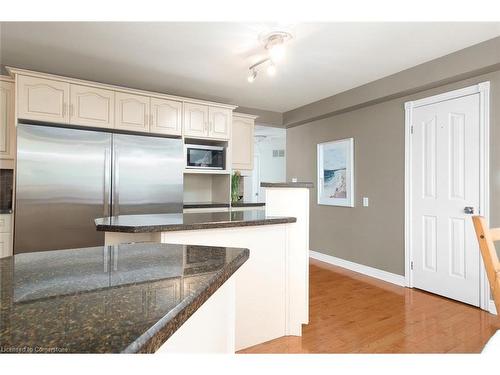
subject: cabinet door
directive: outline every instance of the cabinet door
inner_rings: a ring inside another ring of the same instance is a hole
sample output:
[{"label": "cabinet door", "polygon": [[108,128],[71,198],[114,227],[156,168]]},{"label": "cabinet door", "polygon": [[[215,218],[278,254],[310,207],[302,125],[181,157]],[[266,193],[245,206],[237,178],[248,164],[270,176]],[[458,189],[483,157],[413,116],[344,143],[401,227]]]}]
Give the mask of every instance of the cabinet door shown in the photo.
[{"label": "cabinet door", "polygon": [[12,227],[12,214],[0,214],[0,233],[11,233]]},{"label": "cabinet door", "polygon": [[110,128],[114,127],[114,91],[101,89],[92,87],[72,84],[70,88],[70,123],[77,125]]},{"label": "cabinet door", "polygon": [[0,258],[10,256],[12,255],[12,237],[10,233],[0,233]]},{"label": "cabinet door", "polygon": [[69,123],[68,103],[70,87],[69,83],[47,79],[20,75],[18,78],[18,83],[17,87],[18,91],[18,118],[59,123]]},{"label": "cabinet door", "polygon": [[198,137],[196,136],[204,137],[208,137],[208,107],[203,105],[196,104],[190,103],[184,103],[184,135],[189,136]]},{"label": "cabinet door", "polygon": [[182,131],[182,102],[155,98],[151,98],[151,123],[150,132],[153,133],[173,135],[181,135]]},{"label": "cabinet door", "polygon": [[213,107],[209,107],[209,137],[213,138],[224,139],[226,140],[230,138],[230,134],[232,118],[232,110],[224,108]]},{"label": "cabinet door", "polygon": [[149,132],[149,122],[150,98],[145,96],[139,95],[116,92],[115,95],[115,128],[118,129],[145,132]]},{"label": "cabinet door", "polygon": [[246,118],[234,117],[232,124],[232,133],[231,137],[232,145],[232,168],[242,170],[253,170],[254,148],[254,120]]},{"label": "cabinet door", "polygon": [[14,104],[14,83],[10,82],[0,81],[0,159],[15,159],[15,127]]}]

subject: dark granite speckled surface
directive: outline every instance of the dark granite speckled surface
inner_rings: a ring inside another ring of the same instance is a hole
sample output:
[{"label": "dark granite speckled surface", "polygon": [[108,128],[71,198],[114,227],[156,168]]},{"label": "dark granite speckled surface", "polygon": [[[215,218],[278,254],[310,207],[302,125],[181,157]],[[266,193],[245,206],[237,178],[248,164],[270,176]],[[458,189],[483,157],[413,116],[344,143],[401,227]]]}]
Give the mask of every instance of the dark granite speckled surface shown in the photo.
[{"label": "dark granite speckled surface", "polygon": [[154,352],[249,258],[249,249],[161,244],[129,244],[123,245],[20,254],[12,257],[0,259],[0,353],[24,352],[83,353]]},{"label": "dark granite speckled surface", "polygon": [[292,223],[296,222],[296,218],[292,217],[281,217],[267,216],[263,210],[250,210],[246,211],[216,212],[172,214],[132,215],[123,215],[96,219],[95,223],[98,231],[134,233],[192,230],[253,226]]},{"label": "dark granite speckled surface", "polygon": [[261,207],[265,206],[265,203],[261,202],[251,202],[237,201],[239,202],[231,203],[231,207]]},{"label": "dark granite speckled surface", "polygon": [[262,207],[266,204],[262,202],[251,202],[237,201],[239,202],[229,204],[229,203],[206,202],[186,202],[182,205],[184,209],[200,208],[218,208],[241,207]]},{"label": "dark granite speckled surface", "polygon": [[227,208],[231,207],[229,203],[215,202],[186,202],[182,205],[184,209],[199,208]]},{"label": "dark granite speckled surface", "polygon": [[290,182],[276,183],[262,182],[260,187],[270,187],[291,188],[313,188],[314,184],[311,182]]}]

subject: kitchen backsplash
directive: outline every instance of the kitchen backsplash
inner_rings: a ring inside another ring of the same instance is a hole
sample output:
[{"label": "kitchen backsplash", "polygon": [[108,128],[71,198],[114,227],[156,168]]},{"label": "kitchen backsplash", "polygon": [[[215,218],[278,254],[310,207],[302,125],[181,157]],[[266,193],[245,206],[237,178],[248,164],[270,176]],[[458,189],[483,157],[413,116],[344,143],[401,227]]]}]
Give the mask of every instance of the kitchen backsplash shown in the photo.
[{"label": "kitchen backsplash", "polygon": [[12,210],[13,183],[13,169],[0,169],[0,210],[4,211],[5,210]]}]

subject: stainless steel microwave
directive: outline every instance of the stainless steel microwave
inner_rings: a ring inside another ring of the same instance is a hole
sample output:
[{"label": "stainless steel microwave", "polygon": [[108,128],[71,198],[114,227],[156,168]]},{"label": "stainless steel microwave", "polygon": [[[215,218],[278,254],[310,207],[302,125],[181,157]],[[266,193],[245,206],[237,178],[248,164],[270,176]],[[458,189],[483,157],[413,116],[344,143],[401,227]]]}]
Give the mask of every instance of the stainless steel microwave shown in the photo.
[{"label": "stainless steel microwave", "polygon": [[217,146],[206,145],[186,144],[186,168],[193,169],[200,169],[225,170],[225,147]]}]

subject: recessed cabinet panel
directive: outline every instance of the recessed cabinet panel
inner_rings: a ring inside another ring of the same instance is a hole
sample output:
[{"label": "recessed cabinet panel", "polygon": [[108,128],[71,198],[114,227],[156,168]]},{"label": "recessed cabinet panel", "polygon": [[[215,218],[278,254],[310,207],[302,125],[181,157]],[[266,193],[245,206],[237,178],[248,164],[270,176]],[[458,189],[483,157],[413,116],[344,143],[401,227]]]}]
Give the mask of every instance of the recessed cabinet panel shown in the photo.
[{"label": "recessed cabinet panel", "polygon": [[15,159],[15,127],[14,104],[14,83],[4,81],[0,81],[0,159]]},{"label": "recessed cabinet panel", "polygon": [[190,103],[184,103],[184,136],[203,137],[208,137],[208,106]]},{"label": "recessed cabinet panel", "polygon": [[213,107],[209,107],[209,137],[213,138],[226,139],[230,139],[230,133],[232,118],[232,110],[224,108]]},{"label": "recessed cabinet panel", "polygon": [[0,214],[0,233],[11,233],[12,227],[12,214]]},{"label": "recessed cabinet panel", "polygon": [[181,135],[182,131],[182,102],[155,98],[151,98],[151,121],[150,132],[160,134],[177,135]]},{"label": "recessed cabinet panel", "polygon": [[149,120],[150,98],[145,96],[129,94],[118,92],[117,91],[115,96],[116,104],[116,113],[115,128],[119,129],[135,131],[149,131]]},{"label": "recessed cabinet panel", "polygon": [[239,170],[253,170],[254,148],[254,119],[235,117],[233,118],[231,140],[232,138],[232,168]]},{"label": "recessed cabinet panel", "polygon": [[69,123],[68,103],[70,88],[70,84],[65,82],[21,75],[18,78],[18,118],[25,119],[63,123]]},{"label": "recessed cabinet panel", "polygon": [[114,92],[110,90],[106,90],[92,87],[77,85],[71,85],[70,120],[71,124],[86,126],[91,126],[109,128],[114,127]]},{"label": "recessed cabinet panel", "polygon": [[0,233],[0,258],[6,257],[12,255],[12,237],[10,233]]}]

